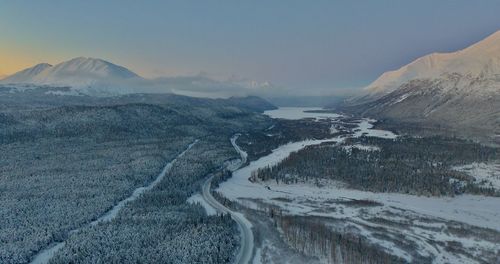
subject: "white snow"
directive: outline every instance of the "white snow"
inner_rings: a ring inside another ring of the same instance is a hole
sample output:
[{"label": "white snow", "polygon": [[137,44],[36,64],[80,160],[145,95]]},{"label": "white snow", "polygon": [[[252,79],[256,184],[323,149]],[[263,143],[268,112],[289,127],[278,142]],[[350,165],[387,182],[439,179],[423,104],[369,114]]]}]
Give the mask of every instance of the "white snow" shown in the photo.
[{"label": "white snow", "polygon": [[79,57],[58,64],[53,66],[46,63],[39,64],[19,72],[1,81],[4,83],[19,83],[44,84],[70,86],[84,86],[91,85],[100,80],[113,80],[139,78],[138,75],[123,67],[111,63],[101,59],[92,58]]},{"label": "white snow", "polygon": [[54,95],[67,96],[77,96],[82,95],[82,94],[75,90],[71,89],[67,91],[60,91],[62,90],[54,91],[48,91],[44,93],[46,94]]},{"label": "white snow", "polygon": [[404,94],[398,98],[398,99],[391,103],[391,105],[399,103],[405,100],[410,96],[413,94],[408,93],[406,94]]},{"label": "white snow", "polygon": [[364,135],[367,136],[377,137],[389,139],[393,139],[397,138],[397,135],[390,131],[375,129],[373,129],[374,124],[371,124],[377,120],[365,118],[358,124],[358,128],[357,129],[356,128],[353,137],[360,137]]},{"label": "white snow", "polygon": [[[273,182],[249,181],[252,171],[279,163],[291,153],[307,146],[329,141],[340,143],[344,140],[343,136],[325,140],[308,140],[282,145],[267,155],[234,172],[233,177],[221,184],[217,190],[230,200],[236,201],[246,207],[259,210],[263,203],[280,207],[288,214],[319,216],[342,220],[345,225],[358,230],[359,234],[390,252],[411,262],[412,256],[400,245],[374,235],[375,230],[386,230],[385,235],[397,237],[403,232],[407,240],[415,242],[417,253],[423,256],[433,256],[435,263],[476,263],[470,257],[449,251],[442,245],[452,241],[459,243],[474,256],[479,256],[483,250],[496,251],[499,246],[479,237],[466,237],[445,232],[448,224],[461,223],[473,226],[488,228],[500,231],[500,198],[475,195],[461,195],[453,197],[428,197],[394,193],[377,193],[344,188],[346,186],[335,181],[319,187],[311,183],[294,184],[290,185]],[[363,119],[353,136],[360,136],[365,133],[386,138],[396,138],[394,134],[388,131],[371,129],[373,120]],[[340,203],[354,200],[374,201],[379,205],[368,207],[358,207]],[[393,225],[381,223],[371,220],[381,218],[397,224]],[[374,146],[350,146],[364,149],[377,150]],[[289,116],[293,113],[281,113],[277,116]],[[397,223],[410,227],[401,229]],[[484,171],[485,166],[473,166]]]},{"label": "white snow", "polygon": [[376,146],[367,145],[355,144],[353,145],[348,145],[342,146],[342,148],[349,152],[354,148],[356,149],[368,151],[380,151],[380,148]]},{"label": "white snow", "polygon": [[264,114],[269,116],[272,118],[279,118],[293,120],[297,120],[305,118],[324,119],[335,119],[341,116],[341,115],[333,113],[318,113],[304,112],[307,111],[320,111],[325,109],[320,108],[310,107],[281,107],[277,109],[265,111]]},{"label": "white snow", "polygon": [[330,134],[334,134],[339,132],[339,131],[336,127],[336,125],[332,124],[330,128]]},{"label": "white snow", "polygon": [[474,163],[466,165],[453,167],[455,170],[464,172],[473,177],[474,177],[477,183],[482,183],[481,185],[485,187],[492,187],[496,189],[496,190],[500,190],[500,163],[498,162],[496,163]]},{"label": "white snow", "polygon": [[262,259],[262,250],[260,247],[256,249],[254,258],[252,263],[255,264],[263,264]]},{"label": "white snow", "polygon": [[252,264],[272,264],[274,263],[272,259],[271,260],[267,254],[271,251],[276,252],[277,250],[275,246],[268,240],[264,239],[261,246],[257,248],[256,247],[255,253]]},{"label": "white snow", "polygon": [[[239,200],[247,198],[260,199],[265,199],[269,201],[274,198],[290,198],[294,200],[310,200],[318,202],[323,202],[327,200],[344,199],[371,200],[382,203],[386,206],[400,208],[413,211],[422,214],[452,221],[458,221],[472,225],[500,230],[500,198],[474,195],[462,195],[454,197],[430,197],[418,196],[395,193],[377,193],[341,188],[331,186],[327,188],[319,188],[313,185],[289,185],[283,184],[277,185],[272,182],[260,183],[254,183],[249,181],[252,171],[277,164],[292,152],[297,151],[307,146],[329,141],[341,141],[341,138],[326,140],[309,140],[286,144],[276,149],[270,154],[252,162],[247,166],[235,171],[232,178],[221,184],[217,190],[224,194],[228,199]],[[289,209],[294,213],[311,214],[312,208],[301,205]],[[342,218],[352,216],[346,211],[339,215],[334,214],[330,215]],[[274,199],[271,203],[278,203]]]},{"label": "white snow", "polygon": [[[263,113],[273,118],[278,118],[292,120],[298,120],[306,118],[310,118],[318,120],[323,120],[328,119],[334,121],[343,116],[335,113],[325,113],[305,112],[308,111],[319,111],[324,110],[320,108],[308,107],[281,107],[277,109],[266,111]],[[385,130],[373,129],[373,124],[376,120],[368,118],[363,118],[358,124],[358,129],[354,133],[353,137],[360,137],[363,135],[384,138],[393,139],[397,137],[393,132]],[[333,123],[329,130],[332,135],[338,131]]]},{"label": "white snow", "polygon": [[[289,214],[302,215],[311,215],[345,220],[348,225],[357,227],[361,235],[392,253],[411,262],[411,257],[404,249],[393,243],[372,235],[372,231],[364,226],[381,227],[388,229],[390,234],[398,234],[404,231],[408,239],[414,241],[420,247],[416,249],[421,255],[431,255],[436,257],[436,263],[446,263],[450,261],[457,263],[464,262],[475,263],[465,256],[457,256],[444,250],[440,245],[438,250],[435,244],[429,244],[429,240],[436,241],[456,241],[465,246],[469,245],[468,250],[475,254],[484,249],[494,250],[497,245],[475,238],[451,236],[443,240],[437,236],[443,229],[432,229],[432,226],[442,226],[443,222],[456,221],[476,226],[494,229],[500,232],[500,198],[471,195],[462,195],[454,197],[431,197],[417,196],[394,193],[377,193],[348,189],[336,184],[332,184],[325,187],[318,187],[313,184],[298,184],[294,185],[278,184],[274,182],[252,182],[248,180],[253,170],[275,164],[289,155],[292,151],[296,151],[306,146],[323,142],[317,140],[291,143],[280,147],[267,156],[263,157],[234,173],[232,178],[221,184],[217,190],[230,200],[236,201],[245,206],[257,210],[261,207],[256,201],[262,202],[280,207]],[[421,224],[422,228],[414,226],[411,231],[375,224],[369,221],[372,216],[397,221],[399,217],[402,224],[423,217],[429,219],[430,223]],[[332,205],[331,201],[346,201],[353,200],[370,200],[383,205],[367,208],[360,208],[338,204]]]},{"label": "white snow", "polygon": [[31,83],[34,77],[36,76],[48,68],[52,67],[52,65],[45,63],[41,63],[29,68],[25,69],[14,74],[10,76],[9,76],[1,81],[3,83]]},{"label": "white snow", "polygon": [[[271,199],[289,195],[295,198],[302,197],[315,200],[336,199],[341,198],[374,200],[387,205],[406,209],[427,215],[455,221],[460,221],[468,224],[500,230],[500,206],[500,198],[471,195],[462,195],[454,197],[429,197],[409,195],[394,193],[376,193],[333,187],[326,189],[319,188],[315,186],[295,185],[275,185],[270,189],[260,183],[253,183],[248,180],[252,171],[279,163],[291,153],[310,145],[316,145],[325,142],[341,142],[345,139],[340,136],[329,139],[317,140],[307,140],[285,144],[272,151],[269,155],[265,156],[234,172],[232,178],[221,184],[217,190],[224,194],[228,199],[237,200],[243,198]],[[374,120],[364,119],[359,123],[359,130],[355,132],[353,136],[360,136],[365,133],[371,136],[377,136],[387,138],[394,138],[398,136],[389,131],[372,129]],[[298,111],[295,109],[288,109],[292,113],[286,114],[283,108],[279,116],[290,116]],[[366,149],[377,150],[369,146],[361,146]]]},{"label": "white snow", "polygon": [[65,242],[61,242],[52,245],[48,248],[44,250],[37,254],[34,258],[30,263],[33,264],[43,264],[48,263],[51,258],[53,257],[56,252],[64,246],[65,246]]},{"label": "white snow", "polygon": [[[288,156],[291,152],[300,150],[306,146],[311,145],[334,141],[340,139],[327,139],[325,140],[309,140],[286,144],[272,151],[272,153],[257,160],[252,162],[247,166],[235,171],[230,179],[220,184],[217,190],[222,192],[229,199],[234,199],[246,197],[247,198],[259,197],[261,194],[269,195],[263,185],[253,183],[248,180],[252,171],[261,168],[274,165],[278,163]],[[273,196],[267,197],[272,198]]]},{"label": "white snow", "polygon": [[406,65],[394,71],[389,71],[384,73],[367,87],[364,89],[371,94],[383,93],[385,94],[393,91],[403,84],[411,80],[418,79],[431,79],[438,78],[445,74],[449,74],[458,73],[462,75],[467,75],[475,77],[493,77],[500,72],[500,31],[498,31],[481,41],[471,46],[459,51],[448,53],[434,53],[421,57]]},{"label": "white snow", "polygon": [[202,206],[205,210],[206,214],[210,216],[212,215],[216,215],[217,213],[216,209],[207,203],[199,193],[196,193],[187,199],[187,202],[191,204],[198,204]]},{"label": "white snow", "polygon": [[44,85],[60,87],[67,87],[89,95],[97,95],[101,96],[114,95],[129,93],[136,91],[138,85],[143,84],[144,79],[131,71],[123,67],[101,59],[81,57],[57,64],[53,66],[45,63],[39,64],[33,67],[21,71],[0,81],[1,83],[16,84],[21,84]]},{"label": "white snow", "polygon": [[[171,168],[173,164],[177,159],[177,158],[181,157],[199,141],[195,140],[194,142],[189,145],[186,149],[173,160],[166,165],[158,176],[153,182],[148,185],[144,187],[140,187],[134,190],[131,196],[130,196],[116,204],[113,208],[97,219],[89,223],[89,225],[95,225],[102,222],[110,221],[116,217],[119,212],[127,203],[135,200],[140,197],[143,193],[153,188],[162,181],[166,174]],[[55,244],[51,245],[34,256],[34,259],[29,263],[34,264],[44,264],[48,263],[55,253],[65,245],[65,242],[60,242]],[[76,229],[69,232],[71,234],[79,231],[81,229]]]},{"label": "white snow", "polygon": [[192,143],[180,154],[176,158],[170,162],[164,167],[162,171],[153,182],[146,186],[137,188],[133,191],[132,195],[121,201],[117,204],[110,210],[106,214],[102,216],[90,223],[91,225],[95,225],[101,222],[110,221],[116,217],[118,213],[126,204],[135,200],[140,197],[144,193],[152,189],[162,181],[177,159],[182,156],[196,144],[199,141],[197,140]]}]

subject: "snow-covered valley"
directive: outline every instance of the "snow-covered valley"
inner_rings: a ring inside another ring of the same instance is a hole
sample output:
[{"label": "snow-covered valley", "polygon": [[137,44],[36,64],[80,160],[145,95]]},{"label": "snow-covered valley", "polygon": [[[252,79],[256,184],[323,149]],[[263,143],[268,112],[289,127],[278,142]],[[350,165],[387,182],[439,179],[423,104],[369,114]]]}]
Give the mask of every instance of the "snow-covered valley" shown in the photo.
[{"label": "snow-covered valley", "polygon": [[500,264],[500,14],[500,0],[396,1],[98,1],[0,1],[0,195],[0,264],[455,264]]},{"label": "snow-covered valley", "polygon": [[[254,210],[265,210],[271,207],[279,207],[283,214],[322,218],[326,223],[335,222],[330,227],[340,232],[353,232],[374,244],[382,247],[386,251],[407,261],[431,261],[435,263],[479,263],[481,259],[489,259],[500,250],[498,246],[500,239],[500,198],[475,195],[460,195],[453,197],[431,197],[394,193],[379,193],[348,189],[340,182],[323,181],[319,188],[317,183],[310,182],[293,184],[278,184],[272,180],[265,182],[250,180],[253,171],[279,163],[293,152],[303,149],[307,146],[316,145],[326,142],[340,143],[351,137],[359,137],[363,135],[386,138],[397,138],[392,132],[372,129],[374,120],[364,119],[358,122],[350,135],[333,136],[329,139],[316,140],[312,139],[282,145],[267,155],[234,172],[233,176],[216,190],[228,198]],[[272,118],[297,118],[297,114],[306,109],[289,108],[267,112]],[[340,115],[333,114],[327,115],[308,112],[300,116],[306,118],[331,118],[333,123]],[[487,236],[490,229],[495,230],[493,235]],[[468,253],[460,252],[465,249]]]}]

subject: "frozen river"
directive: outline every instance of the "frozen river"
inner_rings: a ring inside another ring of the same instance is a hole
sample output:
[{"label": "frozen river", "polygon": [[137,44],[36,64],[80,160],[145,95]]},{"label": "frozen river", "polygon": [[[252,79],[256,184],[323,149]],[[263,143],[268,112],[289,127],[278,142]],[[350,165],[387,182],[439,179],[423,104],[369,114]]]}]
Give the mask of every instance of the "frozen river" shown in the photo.
[{"label": "frozen river", "polygon": [[[329,139],[317,140],[307,140],[283,145],[274,150],[268,155],[251,162],[248,166],[241,168],[233,173],[233,177],[220,184],[217,190],[230,200],[236,201],[249,208],[258,209],[261,203],[277,206],[289,214],[326,217],[345,220],[347,224],[355,227],[367,239],[386,248],[389,252],[411,262],[412,258],[408,251],[389,241],[382,240],[364,227],[369,226],[373,228],[381,227],[379,223],[372,223],[369,219],[384,218],[391,222],[400,221],[412,222],[416,225],[410,230],[402,230],[389,226],[382,226],[393,232],[406,232],[411,235],[411,240],[420,245],[419,254],[435,256],[436,263],[471,261],[465,257],[457,257],[441,248],[437,249],[426,241],[457,241],[476,253],[482,250],[493,250],[498,246],[490,242],[471,237],[466,238],[442,233],[441,229],[434,229],[458,221],[469,225],[500,230],[500,198],[475,195],[461,195],[453,197],[429,197],[395,193],[377,193],[344,188],[340,185],[327,185],[323,187],[318,187],[313,184],[277,184],[273,182],[253,182],[249,181],[252,171],[279,163],[293,152],[298,151],[307,146],[320,144],[324,142],[343,142],[346,137],[357,137],[365,135],[391,139],[398,136],[389,131],[374,129],[372,123],[376,120],[360,119],[350,135],[333,137]],[[264,113],[274,118],[298,119],[303,118],[330,118],[335,119],[340,116],[335,114],[313,113],[304,113],[304,109],[311,110],[311,108],[281,108]],[[356,208],[337,204],[332,207],[331,201],[341,200],[368,200],[377,202],[382,205],[369,208]]]},{"label": "frozen river", "polygon": [[269,116],[273,118],[279,118],[293,120],[297,120],[305,118],[327,119],[330,118],[334,119],[340,117],[341,115],[334,113],[325,113],[309,112],[312,111],[320,111],[324,109],[313,107],[281,107],[277,109],[265,111],[264,114]]}]

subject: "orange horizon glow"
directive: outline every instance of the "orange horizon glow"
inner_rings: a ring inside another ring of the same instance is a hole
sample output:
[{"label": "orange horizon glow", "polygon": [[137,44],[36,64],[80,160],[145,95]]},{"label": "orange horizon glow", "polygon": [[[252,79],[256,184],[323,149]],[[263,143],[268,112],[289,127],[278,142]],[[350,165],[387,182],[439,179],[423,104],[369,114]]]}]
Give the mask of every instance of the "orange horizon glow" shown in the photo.
[{"label": "orange horizon glow", "polygon": [[33,62],[35,61],[28,59],[30,58],[22,58],[18,57],[12,58],[4,56],[0,56],[0,61],[2,61],[2,63],[0,66],[0,77],[11,75],[17,72],[30,67],[37,64],[42,62]]},{"label": "orange horizon glow", "polygon": [[[51,63],[53,60],[47,61],[42,59],[42,57],[33,50],[29,50],[25,48],[17,46],[6,44],[8,43],[0,43],[0,76],[13,74],[19,71],[33,66],[37,64],[42,62]],[[50,56],[42,56],[45,57],[52,57]]]},{"label": "orange horizon glow", "polygon": [[[23,70],[34,66],[41,63],[47,63],[54,65],[71,59],[76,57],[85,56],[83,55],[64,56],[45,53],[42,55],[38,52],[22,50],[18,48],[6,47],[5,43],[0,43],[0,79],[11,75]],[[137,65],[131,65],[131,63],[126,63],[125,67],[146,78],[151,78],[169,76],[177,76],[190,74],[187,70],[180,69],[173,67],[166,67],[160,70],[156,69],[150,69],[147,67],[130,67],[133,66],[139,66]],[[124,66],[120,63],[108,58],[100,58],[115,63]],[[92,57],[99,57],[97,56],[89,56]],[[193,75],[197,73],[190,73]]]}]

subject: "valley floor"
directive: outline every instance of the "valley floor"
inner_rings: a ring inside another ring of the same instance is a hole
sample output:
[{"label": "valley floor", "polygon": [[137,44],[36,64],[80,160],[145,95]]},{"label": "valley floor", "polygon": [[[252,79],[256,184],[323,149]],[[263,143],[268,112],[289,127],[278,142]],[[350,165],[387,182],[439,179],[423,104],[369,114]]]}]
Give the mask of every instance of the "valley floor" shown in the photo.
[{"label": "valley floor", "polygon": [[[471,155],[463,154],[463,162],[448,171],[438,164],[430,164],[431,170],[448,173],[459,193],[447,192],[439,196],[429,191],[420,196],[406,193],[368,191],[340,181],[324,178],[260,179],[257,170],[279,165],[284,169],[283,161],[293,155],[317,146],[340,149],[349,154],[364,152],[369,159],[389,145],[362,144],[361,140],[380,139],[395,143],[400,142],[401,136],[386,130],[374,128],[375,120],[342,116],[312,108],[285,108],[266,112],[272,119],[254,111],[237,107],[231,102],[201,100],[200,107],[189,99],[183,104],[177,98],[168,104],[131,104],[104,106],[65,106],[2,113],[0,117],[12,123],[0,128],[0,188],[7,195],[0,195],[0,262],[5,263],[157,263],[225,263],[237,261],[244,263],[251,259],[253,263],[323,263],[334,262],[357,263],[491,263],[500,262],[500,208],[498,164],[487,159],[494,154],[492,150],[466,145],[487,158],[468,164]],[[328,163],[321,166],[306,162],[307,173]],[[446,157],[447,151],[438,154]]]},{"label": "valley floor", "polygon": [[[271,154],[260,158],[233,173],[233,177],[221,184],[217,190],[227,198],[251,210],[266,212],[274,211],[280,214],[315,219],[340,234],[354,233],[369,244],[382,249],[386,252],[407,262],[434,263],[490,263],[498,260],[500,237],[500,198],[466,194],[453,197],[431,197],[394,193],[378,193],[349,189],[343,183],[326,180],[290,184],[278,183],[272,180],[263,182],[252,178],[252,171],[277,164],[291,153],[312,145],[316,145],[326,142],[341,143],[347,136],[341,135],[329,139],[300,141],[283,145],[273,150]],[[371,120],[361,120],[353,130],[352,137],[364,135],[392,138],[397,137],[390,132],[372,129]],[[332,260],[332,254],[324,254],[323,261]]]}]

